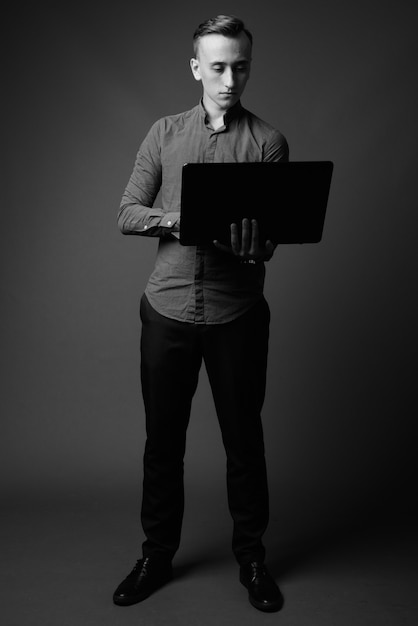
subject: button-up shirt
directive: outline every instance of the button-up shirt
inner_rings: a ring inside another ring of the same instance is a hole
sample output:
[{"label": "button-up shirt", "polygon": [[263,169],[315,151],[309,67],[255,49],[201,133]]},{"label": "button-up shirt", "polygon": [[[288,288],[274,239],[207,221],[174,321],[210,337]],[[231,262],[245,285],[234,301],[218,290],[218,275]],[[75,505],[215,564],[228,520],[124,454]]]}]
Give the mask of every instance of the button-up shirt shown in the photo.
[{"label": "button-up shirt", "polygon": [[[133,171],[122,199],[118,217],[119,226],[123,234],[155,236],[160,237],[155,266],[144,291],[152,307],[162,315],[176,320],[193,323],[217,324],[231,321],[244,313],[262,298],[265,274],[264,263],[241,264],[237,258],[212,246],[182,246],[173,230],[180,217],[181,183],[182,166],[186,163],[253,162],[288,160],[288,144],[280,132],[242,107],[239,102],[226,113],[223,126],[215,130],[211,127],[202,102],[190,111],[162,118],[153,125],[139,149]],[[162,207],[157,209],[153,205],[160,188]],[[199,201],[196,197],[196,210],[199,210]]]}]

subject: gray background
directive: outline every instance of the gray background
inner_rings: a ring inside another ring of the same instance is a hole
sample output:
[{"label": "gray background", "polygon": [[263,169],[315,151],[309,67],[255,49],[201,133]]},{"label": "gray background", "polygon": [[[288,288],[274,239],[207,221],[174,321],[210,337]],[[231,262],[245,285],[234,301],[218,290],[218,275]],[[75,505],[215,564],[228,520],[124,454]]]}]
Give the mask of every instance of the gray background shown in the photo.
[{"label": "gray background", "polygon": [[[218,13],[234,13],[243,18],[255,37],[252,76],[242,100],[245,106],[281,130],[289,141],[292,160],[333,159],[335,167],[323,242],[316,246],[282,246],[268,266],[266,292],[272,314],[269,374],[264,420],[273,517],[283,537],[307,537],[313,530],[362,523],[369,515],[409,514],[415,497],[416,444],[412,434],[416,416],[416,294],[417,164],[416,7],[406,0],[372,2],[295,0],[281,3],[243,0],[221,3],[122,2],[20,6],[10,18],[7,78],[5,174],[2,219],[2,378],[2,501],[26,518],[37,508],[106,501],[119,504],[126,527],[108,530],[116,552],[121,534],[136,555],[141,537],[138,522],[144,419],[139,383],[139,300],[155,260],[156,240],[122,236],[116,228],[116,212],[141,140],[156,118],[191,108],[199,101],[201,88],[188,70],[192,33],[199,22]],[[204,526],[209,509],[225,522],[226,551],[230,532],[224,482],[225,459],[205,371],[193,405],[186,460],[187,520],[197,516],[191,527]],[[270,542],[280,544],[271,531]]]}]

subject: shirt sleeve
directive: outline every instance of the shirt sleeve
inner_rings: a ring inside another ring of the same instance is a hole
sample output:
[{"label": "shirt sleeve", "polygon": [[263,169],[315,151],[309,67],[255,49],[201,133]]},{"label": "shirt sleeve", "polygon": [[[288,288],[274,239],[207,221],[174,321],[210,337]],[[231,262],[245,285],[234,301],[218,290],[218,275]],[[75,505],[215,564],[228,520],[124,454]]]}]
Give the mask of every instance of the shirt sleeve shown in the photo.
[{"label": "shirt sleeve", "polygon": [[286,139],[279,131],[275,131],[272,135],[270,139],[264,147],[263,156],[263,162],[289,161],[289,147]]},{"label": "shirt sleeve", "polygon": [[133,171],[122,198],[118,214],[118,226],[123,234],[143,235],[160,237],[168,234],[178,221],[180,216],[178,212],[165,213],[161,208],[152,207],[161,186],[162,178],[160,127],[162,123],[156,122],[151,128],[148,134],[142,143],[138,151]]}]

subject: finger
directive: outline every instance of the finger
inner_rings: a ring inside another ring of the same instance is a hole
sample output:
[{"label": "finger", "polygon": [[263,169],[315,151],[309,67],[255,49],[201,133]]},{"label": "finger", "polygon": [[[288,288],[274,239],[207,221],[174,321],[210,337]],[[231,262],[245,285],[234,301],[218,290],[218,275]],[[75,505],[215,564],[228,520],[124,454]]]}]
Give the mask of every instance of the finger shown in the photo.
[{"label": "finger", "polygon": [[225,252],[231,253],[232,251],[230,247],[220,243],[218,240],[214,240],[213,242],[214,246],[221,250]]},{"label": "finger", "polygon": [[251,235],[251,228],[250,221],[245,217],[242,221],[242,235],[241,250],[241,254],[246,255],[248,254],[250,249]]},{"label": "finger", "polygon": [[275,248],[274,244],[269,240],[267,240],[265,246],[267,258],[266,260],[269,260],[273,255]]},{"label": "finger", "polygon": [[258,256],[260,251],[259,250],[259,229],[257,220],[253,219],[251,222],[252,228],[251,246],[250,250],[250,254],[254,256]]},{"label": "finger", "polygon": [[230,228],[231,232],[231,247],[234,254],[238,255],[240,251],[239,240],[238,228],[236,223],[232,223]]}]

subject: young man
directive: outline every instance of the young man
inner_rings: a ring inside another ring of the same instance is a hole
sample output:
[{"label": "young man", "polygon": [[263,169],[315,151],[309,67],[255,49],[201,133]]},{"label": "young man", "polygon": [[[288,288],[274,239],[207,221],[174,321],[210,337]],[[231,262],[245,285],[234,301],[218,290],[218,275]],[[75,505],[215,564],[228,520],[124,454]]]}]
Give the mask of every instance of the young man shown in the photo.
[{"label": "young man", "polygon": [[[173,558],[179,546],[184,505],[183,470],[186,432],[202,359],[207,369],[227,457],[227,482],[229,507],[234,523],[232,548],[240,567],[240,580],[248,589],[250,602],[261,611],[276,611],[283,605],[280,591],[264,565],[265,553],[261,538],[268,524],[268,492],[262,427],[260,413],[264,401],[269,325],[269,308],[263,296],[264,264],[274,254],[274,245],[269,241],[261,246],[258,240],[258,227],[251,215],[240,224],[231,224],[231,246],[215,243],[206,247],[183,246],[179,243],[180,217],[181,167],[185,162],[235,162],[288,160],[288,146],[282,134],[243,108],[240,99],[250,75],[252,36],[239,18],[220,15],[200,25],[194,35],[194,57],[190,62],[194,78],[203,84],[203,98],[199,104],[187,112],[163,118],[154,124],[140,147],[134,169],[122,199],[118,221],[122,233],[160,237],[155,267],[141,301],[141,381],[146,414],[146,441],[141,519],[144,532],[143,557],[114,593],[114,603],[126,605],[142,601],[171,578]],[[162,192],[162,208],[152,208],[160,187]]]}]

